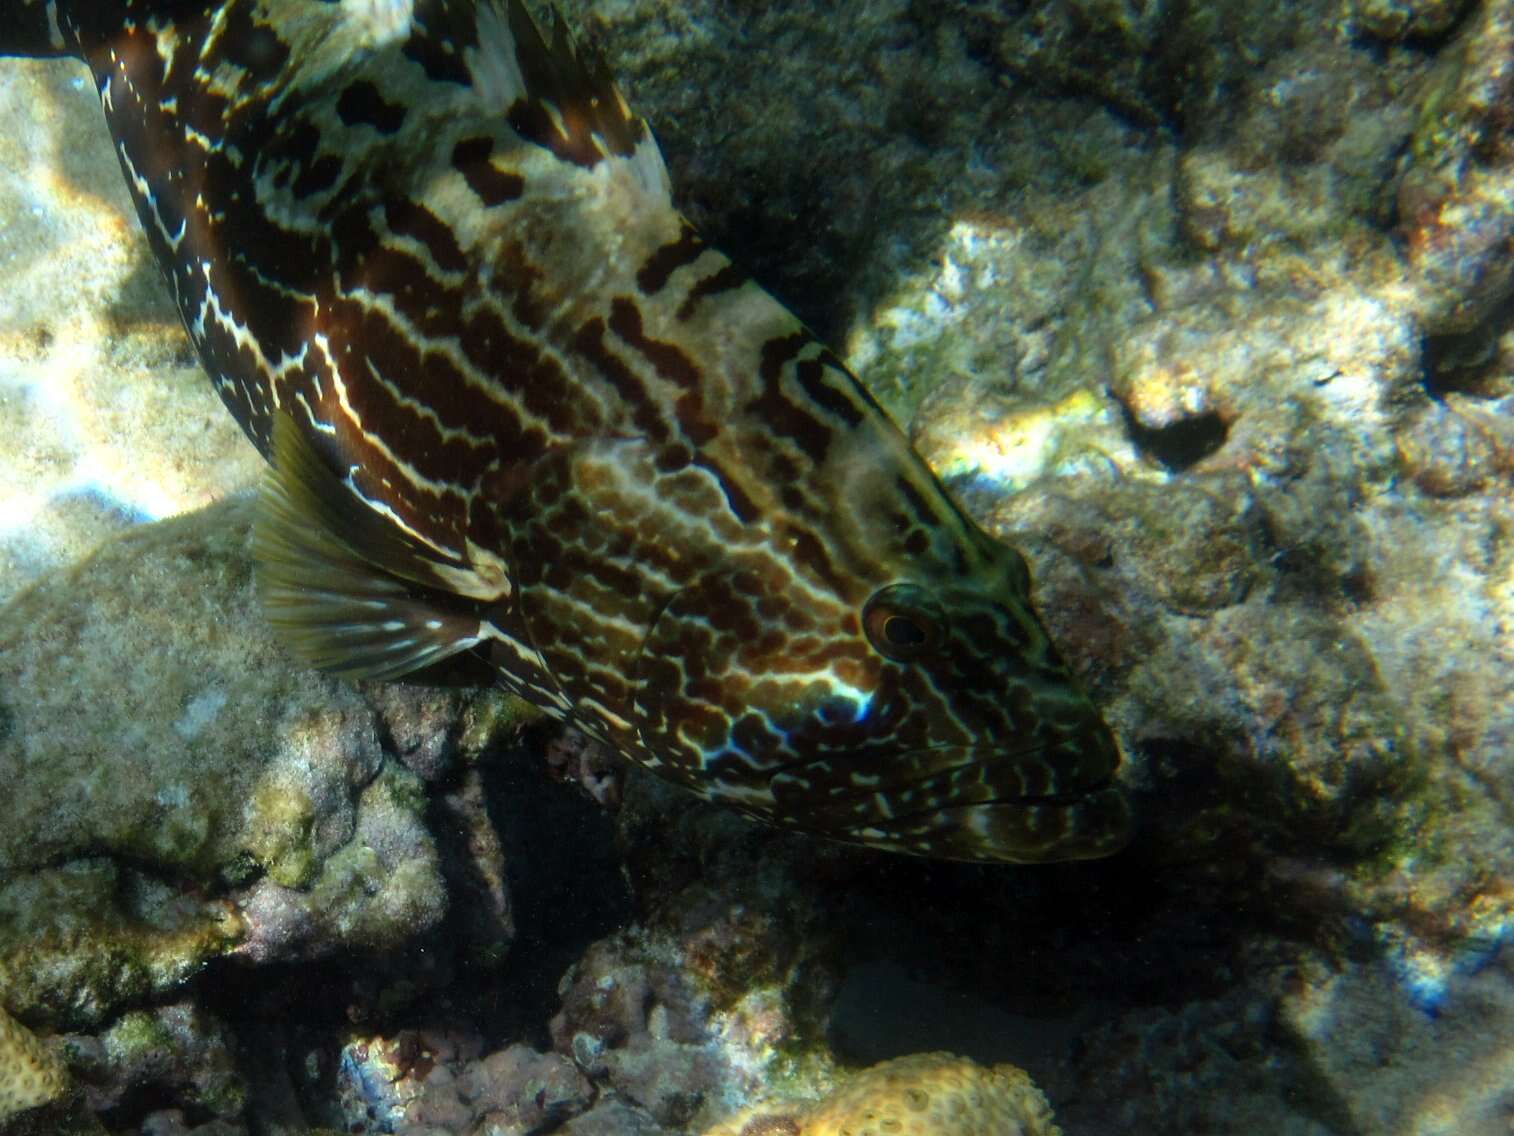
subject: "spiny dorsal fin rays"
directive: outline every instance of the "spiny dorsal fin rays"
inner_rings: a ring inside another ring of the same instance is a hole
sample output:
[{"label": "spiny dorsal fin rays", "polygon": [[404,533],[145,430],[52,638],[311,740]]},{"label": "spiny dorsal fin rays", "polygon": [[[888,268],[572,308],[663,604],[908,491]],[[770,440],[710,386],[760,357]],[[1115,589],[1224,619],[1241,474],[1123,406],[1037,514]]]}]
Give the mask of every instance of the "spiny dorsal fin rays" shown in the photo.
[{"label": "spiny dorsal fin rays", "polygon": [[426,565],[436,563],[418,544],[353,499],[351,493],[327,467],[291,418],[282,412],[274,417],[272,464],[264,480],[252,537],[260,600],[270,624],[294,653],[314,667],[354,678],[393,679],[436,664],[476,645],[483,636],[479,615],[412,585],[434,579]]},{"label": "spiny dorsal fin rays", "polygon": [[[634,113],[619,92],[603,59],[596,53],[579,49],[562,15],[552,8],[553,30],[550,41],[521,0],[482,0],[477,10],[480,64],[473,72],[479,90],[499,90],[511,126],[526,140],[545,147],[564,160],[588,168],[607,156],[631,160],[643,188],[668,200],[671,196],[670,181],[654,138],[644,119]],[[513,88],[519,89],[520,97],[510,98]]]},{"label": "spiny dorsal fin rays", "polygon": [[580,51],[563,17],[555,7],[549,8],[554,27],[549,41],[521,0],[505,0],[506,14],[515,43],[525,89],[532,98],[553,104],[564,119],[577,118],[601,137],[611,153],[629,157],[647,130],[644,120],[634,115],[619,94],[604,62],[596,52]]}]

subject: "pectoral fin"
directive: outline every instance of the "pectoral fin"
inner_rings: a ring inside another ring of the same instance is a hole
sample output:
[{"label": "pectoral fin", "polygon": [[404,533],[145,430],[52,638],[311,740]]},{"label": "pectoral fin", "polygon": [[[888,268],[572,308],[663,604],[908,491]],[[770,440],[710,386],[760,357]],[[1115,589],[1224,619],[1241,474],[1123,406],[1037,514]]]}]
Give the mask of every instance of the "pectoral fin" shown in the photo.
[{"label": "pectoral fin", "polygon": [[352,678],[391,679],[433,666],[477,645],[486,633],[477,606],[427,585],[438,563],[434,554],[357,498],[315,450],[294,420],[282,412],[275,417],[271,467],[263,482],[253,534],[259,596],[267,619],[291,652],[313,667]]}]

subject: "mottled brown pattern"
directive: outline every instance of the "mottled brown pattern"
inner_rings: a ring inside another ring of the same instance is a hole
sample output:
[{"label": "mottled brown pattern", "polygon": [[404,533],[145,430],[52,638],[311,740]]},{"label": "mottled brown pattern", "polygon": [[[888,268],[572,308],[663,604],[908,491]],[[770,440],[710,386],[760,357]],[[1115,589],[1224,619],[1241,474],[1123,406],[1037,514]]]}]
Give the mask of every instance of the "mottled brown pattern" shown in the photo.
[{"label": "mottled brown pattern", "polygon": [[525,181],[519,175],[495,169],[488,161],[494,149],[494,140],[486,137],[461,140],[453,148],[452,165],[462,173],[470,188],[475,192],[485,207],[497,206],[520,198],[525,192]]},{"label": "mottled brown pattern", "polygon": [[1051,645],[1032,608],[1025,562],[966,518],[845,365],[676,214],[656,147],[597,62],[581,58],[563,29],[543,37],[519,0],[416,0],[414,7],[291,0],[113,4],[57,0],[58,43],[42,3],[24,0],[0,49],[82,55],[92,66],[142,223],[206,370],[248,436],[276,464],[256,542],[269,615],[298,655],[347,674],[392,677],[469,650],[491,662],[503,684],[662,775],[759,818],[881,848],[974,860],[1034,861],[1102,855],[1119,846],[1128,827],[1114,738]]},{"label": "mottled brown pattern", "polygon": [[676,240],[660,247],[649,257],[638,271],[636,277],[638,287],[643,294],[650,296],[662,290],[667,284],[676,270],[694,263],[707,247],[704,241],[693,227],[686,224]]}]

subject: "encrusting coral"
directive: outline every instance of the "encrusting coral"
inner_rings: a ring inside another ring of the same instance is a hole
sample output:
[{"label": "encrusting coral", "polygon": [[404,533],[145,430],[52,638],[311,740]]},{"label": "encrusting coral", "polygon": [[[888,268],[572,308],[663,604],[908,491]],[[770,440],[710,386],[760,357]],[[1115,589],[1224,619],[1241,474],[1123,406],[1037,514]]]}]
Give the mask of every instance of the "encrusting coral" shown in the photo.
[{"label": "encrusting coral", "polygon": [[852,1076],[821,1102],[770,1102],[745,1109],[707,1131],[704,1136],[1061,1136],[1046,1099],[1024,1071],[1005,1063],[989,1068],[946,1053],[926,1053],[886,1061]]},{"label": "encrusting coral", "polygon": [[32,1032],[0,1009],[0,1121],[23,1111],[49,1103],[63,1094],[67,1085],[66,1073],[61,1062],[49,1052]]}]

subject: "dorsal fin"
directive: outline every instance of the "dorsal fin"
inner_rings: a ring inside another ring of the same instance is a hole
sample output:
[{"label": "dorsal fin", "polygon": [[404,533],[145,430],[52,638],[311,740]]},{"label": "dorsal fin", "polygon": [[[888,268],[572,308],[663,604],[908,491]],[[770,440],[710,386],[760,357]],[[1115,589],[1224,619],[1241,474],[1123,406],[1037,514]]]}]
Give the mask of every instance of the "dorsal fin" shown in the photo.
[{"label": "dorsal fin", "polygon": [[501,103],[512,128],[524,139],[548,149],[562,159],[587,168],[608,157],[632,161],[643,187],[664,197],[670,196],[670,184],[660,152],[645,120],[633,112],[616,87],[607,64],[598,53],[579,48],[561,14],[553,7],[551,35],[546,35],[521,0],[482,0],[478,8],[477,55],[469,60],[476,88]]},{"label": "dorsal fin", "polygon": [[265,475],[252,537],[260,597],[267,619],[290,650],[313,667],[354,678],[393,679],[432,666],[478,644],[485,632],[475,607],[426,585],[434,578],[435,554],[359,501],[326,464],[287,412],[275,414],[270,471]]},{"label": "dorsal fin", "polygon": [[550,39],[543,33],[521,0],[507,0],[508,13],[525,87],[530,96],[553,105],[566,121],[575,120],[601,137],[611,153],[628,157],[648,131],[644,120],[634,114],[619,93],[607,65],[600,53],[580,49],[561,13],[554,6],[550,10],[553,27]]}]

